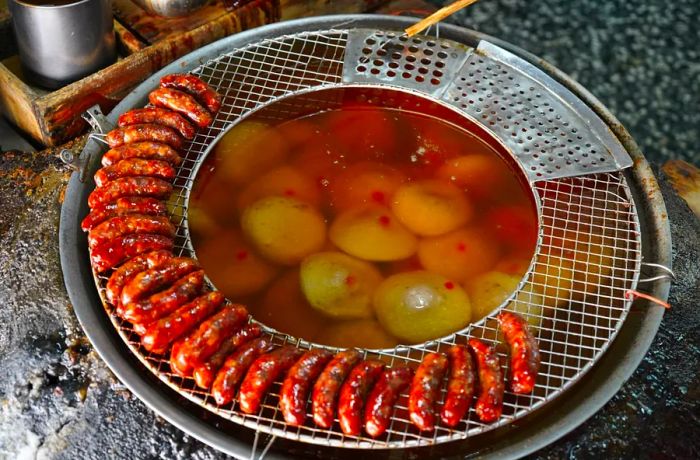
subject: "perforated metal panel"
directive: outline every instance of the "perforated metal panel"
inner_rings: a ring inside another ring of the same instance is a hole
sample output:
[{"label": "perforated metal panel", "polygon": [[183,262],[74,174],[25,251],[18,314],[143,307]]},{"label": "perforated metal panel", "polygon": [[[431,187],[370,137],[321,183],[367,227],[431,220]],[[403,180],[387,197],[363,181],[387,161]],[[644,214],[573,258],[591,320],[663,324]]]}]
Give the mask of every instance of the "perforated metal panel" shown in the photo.
[{"label": "perforated metal panel", "polygon": [[[535,325],[542,356],[542,369],[534,392],[528,396],[506,393],[503,416],[495,423],[483,424],[472,410],[454,430],[439,425],[433,433],[419,432],[408,419],[406,393],[399,397],[387,435],[379,439],[344,435],[336,423],[330,430],[319,429],[308,418],[304,427],[287,426],[277,408],[279,383],[275,384],[258,414],[244,415],[234,404],[218,407],[208,391],[197,388],[191,378],[181,378],[171,373],[167,357],[146,352],[130,325],[118,318],[112,305],[103,300],[115,327],[136,356],[160,379],[186,397],[216,414],[259,431],[315,444],[362,448],[419,446],[465,438],[515,421],[561,394],[584,374],[603,353],[620,328],[631,304],[625,293],[637,286],[641,262],[641,245],[637,213],[627,184],[621,171],[597,172],[601,164],[620,167],[617,157],[608,150],[606,160],[589,167],[586,174],[565,178],[553,177],[571,169],[542,166],[529,176],[538,199],[539,239],[532,265],[516,291],[501,308],[518,311]],[[379,85],[407,89],[438,103],[450,104],[488,128],[521,161],[532,161],[535,141],[527,138],[531,126],[545,126],[540,144],[554,136],[577,141],[561,141],[555,145],[578,143],[595,150],[606,141],[593,120],[582,123],[571,101],[553,97],[548,83],[523,92],[532,100],[503,110],[528,114],[527,131],[514,135],[509,121],[491,108],[499,94],[513,94],[518,70],[504,60],[489,63],[483,52],[496,53],[491,45],[481,46],[475,51],[451,42],[448,49],[460,50],[463,56],[424,64],[426,49],[444,49],[439,40],[424,36],[425,43],[402,41],[401,65],[407,65],[409,53],[417,53],[415,62],[441,68],[459,67],[452,78],[444,72],[437,83],[415,81],[419,71],[408,77],[387,74],[394,67],[375,65],[394,81],[370,81],[375,75],[366,57],[381,50],[381,42],[367,43],[367,36],[384,36],[375,32],[332,30],[285,36],[236,49],[197,68],[194,72],[224,95],[223,106],[212,126],[198,135],[187,147],[175,184],[177,189],[169,203],[172,221],[177,225],[177,253],[194,256],[187,228],[187,197],[197,170],[213,142],[233,123],[253,110],[289,94],[307,92],[313,105],[312,88],[327,88],[352,82]],[[390,365],[419,363],[426,354],[475,337],[497,344],[496,311],[480,321],[446,338],[414,346],[375,351],[365,350],[365,355],[382,359]],[[305,348],[317,346],[267,328],[266,333],[278,344],[288,343]],[[585,158],[581,149],[562,157],[554,146],[544,153],[559,158]],[[484,98],[461,99],[468,82]],[[106,276],[94,276],[103,299]],[[506,351],[499,351],[503,364],[507,367]],[[286,111],[284,101],[278,106],[281,116]],[[362,63],[348,58],[350,50]],[[379,58],[392,59],[392,51]],[[363,51],[365,46],[374,46],[368,54]],[[412,45],[419,45],[419,51],[410,51]],[[368,66],[364,71],[357,69],[363,63]],[[472,77],[463,72],[472,68]]]}]

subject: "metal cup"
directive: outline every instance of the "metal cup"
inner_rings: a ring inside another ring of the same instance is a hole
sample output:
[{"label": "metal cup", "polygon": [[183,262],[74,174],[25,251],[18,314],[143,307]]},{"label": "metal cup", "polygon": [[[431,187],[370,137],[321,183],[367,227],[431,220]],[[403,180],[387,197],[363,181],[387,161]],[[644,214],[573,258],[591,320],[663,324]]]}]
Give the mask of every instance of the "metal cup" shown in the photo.
[{"label": "metal cup", "polygon": [[21,63],[26,76],[37,84],[49,88],[58,88],[92,73],[115,61],[116,55],[111,0],[78,0],[69,4],[64,0],[56,0],[54,4],[33,4],[18,0],[7,0],[12,19]]}]

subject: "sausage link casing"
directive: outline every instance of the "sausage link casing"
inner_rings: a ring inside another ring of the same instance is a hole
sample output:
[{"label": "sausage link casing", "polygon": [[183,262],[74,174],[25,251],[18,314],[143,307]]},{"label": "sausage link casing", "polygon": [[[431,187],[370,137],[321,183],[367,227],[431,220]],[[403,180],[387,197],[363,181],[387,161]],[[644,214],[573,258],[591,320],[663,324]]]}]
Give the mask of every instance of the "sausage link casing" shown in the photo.
[{"label": "sausage link casing", "polygon": [[186,257],[175,257],[165,261],[162,263],[138,274],[123,287],[120,298],[122,305],[128,305],[156,292],[165,286],[169,286],[177,280],[186,275],[196,270],[200,269],[199,263],[194,259]]},{"label": "sausage link casing", "polygon": [[338,400],[338,416],[340,427],[344,434],[349,435],[359,435],[361,432],[363,417],[363,408],[365,400],[370,390],[381,374],[386,365],[380,361],[374,360],[366,360],[361,362],[354,367],[341,387]]},{"label": "sausage link casing", "polygon": [[515,313],[504,311],[498,315],[498,319],[501,329],[510,348],[511,358],[510,375],[512,392],[519,394],[527,394],[532,392],[534,388],[540,364],[540,358],[539,347],[536,339],[532,334],[529,329],[527,321],[521,316]]},{"label": "sausage link casing", "polygon": [[162,125],[176,130],[183,137],[188,140],[193,138],[196,133],[195,128],[183,117],[179,114],[173,111],[158,107],[147,107],[145,108],[133,109],[126,112],[120,116],[117,123],[119,127],[128,126],[138,124],[153,123]]},{"label": "sausage link casing", "polygon": [[169,251],[161,250],[146,253],[133,258],[122,265],[112,273],[106,285],[106,296],[108,301],[119,308],[120,304],[119,300],[123,286],[139,273],[159,264],[172,257],[172,255]]},{"label": "sausage link casing", "polygon": [[337,398],[340,388],[352,369],[360,360],[362,356],[360,352],[353,349],[342,351],[336,354],[323,370],[313,387],[312,394],[312,410],[314,422],[319,426],[327,429],[332,426],[334,418]]},{"label": "sausage link casing", "polygon": [[426,355],[417,369],[410,388],[408,405],[409,415],[412,422],[419,430],[426,431],[430,431],[434,429],[435,425],[435,407],[440,391],[445,373],[447,369],[448,363],[447,357],[440,353],[431,353]]},{"label": "sausage link casing", "polygon": [[166,144],[178,150],[182,148],[183,144],[183,138],[174,130],[166,126],[151,123],[149,124],[141,124],[121,127],[112,130],[104,138],[110,148],[115,148],[123,145],[146,141],[157,142]]},{"label": "sausage link casing", "polygon": [[141,343],[148,351],[161,354],[165,353],[171,343],[181,336],[187,333],[218,309],[224,303],[224,295],[217,291],[214,291],[201,296],[189,303],[181,307],[170,315],[160,319],[148,325],[144,333],[141,338]]},{"label": "sausage link casing", "polygon": [[90,256],[92,265],[97,273],[103,273],[108,270],[117,266],[129,259],[146,252],[162,250],[171,251],[173,247],[173,239],[161,235],[145,234],[132,234],[116,238],[94,248],[91,252]]},{"label": "sausage link casing", "polygon": [[320,349],[315,349],[307,352],[291,367],[282,385],[280,392],[280,408],[286,422],[293,425],[298,426],[303,424],[306,414],[306,406],[312,384],[323,370],[325,366],[332,357],[332,353],[326,350]]},{"label": "sausage link casing", "polygon": [[214,315],[203,322],[191,333],[179,341],[177,353],[174,348],[170,358],[171,370],[182,376],[190,376],[194,368],[204,363],[214,353],[218,350],[223,342],[233,335],[248,318],[248,311],[241,305],[227,305]]},{"label": "sausage link casing", "polygon": [[91,230],[88,235],[88,247],[92,249],[97,246],[120,236],[131,234],[141,234],[146,233],[163,235],[172,239],[175,235],[175,227],[166,216],[154,216],[135,214],[126,215],[114,217],[100,224]]},{"label": "sausage link casing", "polygon": [[185,116],[200,128],[204,128],[211,124],[213,120],[211,113],[196,101],[194,97],[184,92],[175,89],[167,88],[159,88],[149,93],[149,100],[154,106],[161,107],[172,110]]},{"label": "sausage link casing", "polygon": [[124,177],[107,183],[104,186],[95,188],[88,197],[88,204],[91,209],[106,205],[120,198],[128,196],[151,197],[162,199],[168,198],[172,192],[173,188],[171,184],[161,179],[150,177]]},{"label": "sausage link casing", "polygon": [[261,328],[256,324],[248,324],[235,332],[233,336],[226,340],[221,346],[206,362],[195,367],[193,371],[193,376],[197,385],[201,388],[205,389],[209,389],[214,381],[218,371],[222,366],[228,356],[245,343],[257,338],[262,334]]},{"label": "sausage link casing", "polygon": [[187,92],[192,95],[212,113],[214,114],[219,111],[221,104],[221,96],[207,84],[199,78],[193,75],[187,74],[170,74],[161,78],[160,85],[165,88],[172,88]]},{"label": "sausage link casing", "polygon": [[147,324],[152,322],[171,313],[186,303],[191,301],[200,294],[204,286],[204,271],[200,270],[191,273],[178,280],[170,287],[162,291],[152,295],[146,299],[130,303],[122,307],[122,318],[135,324]]},{"label": "sausage link casing", "polygon": [[473,338],[469,340],[469,344],[474,354],[479,380],[480,391],[475,408],[477,415],[481,421],[486,423],[496,421],[502,415],[503,397],[505,388],[500,361],[494,347],[490,347],[478,339]]},{"label": "sausage link casing", "polygon": [[150,141],[144,141],[124,145],[111,149],[104,154],[101,160],[102,167],[107,167],[115,164],[122,160],[134,158],[165,161],[175,166],[179,165],[182,160],[180,156],[175,149],[166,144]]},{"label": "sausage link casing", "polygon": [[81,223],[81,229],[84,231],[89,231],[106,220],[117,216],[131,214],[156,215],[165,215],[167,211],[167,205],[162,201],[154,198],[146,197],[122,197],[112,202],[94,209],[85,217]]},{"label": "sausage link casing", "polygon": [[444,424],[450,427],[455,427],[465,415],[470,406],[472,398],[474,394],[476,377],[472,358],[467,347],[463,345],[455,345],[449,348],[447,352],[449,363],[449,372],[447,388],[447,393],[441,413],[441,419]]},{"label": "sausage link casing", "polygon": [[124,177],[132,177],[136,176],[155,177],[165,180],[170,181],[175,177],[176,173],[175,169],[167,161],[134,158],[121,160],[115,164],[100,169],[95,173],[94,178],[95,184],[99,187],[104,185],[111,181]]},{"label": "sausage link casing", "polygon": [[264,338],[259,338],[244,344],[228,357],[217,374],[211,389],[211,392],[217,404],[222,405],[232,402],[235,396],[236,388],[245,375],[250,366],[262,355],[273,349],[273,344]]},{"label": "sausage link casing", "polygon": [[250,366],[247,373],[240,386],[239,399],[239,405],[241,410],[248,414],[256,413],[259,409],[263,398],[270,387],[278,377],[294,365],[304,352],[300,349],[293,346],[283,346],[283,347],[262,355]]},{"label": "sausage link casing", "polygon": [[391,415],[394,409],[394,406],[400,394],[411,382],[413,375],[413,370],[408,367],[395,367],[397,368],[388,369],[383,372],[369,394],[365,407],[364,424],[365,422],[365,431],[371,436],[376,438],[384,434],[389,425]]}]

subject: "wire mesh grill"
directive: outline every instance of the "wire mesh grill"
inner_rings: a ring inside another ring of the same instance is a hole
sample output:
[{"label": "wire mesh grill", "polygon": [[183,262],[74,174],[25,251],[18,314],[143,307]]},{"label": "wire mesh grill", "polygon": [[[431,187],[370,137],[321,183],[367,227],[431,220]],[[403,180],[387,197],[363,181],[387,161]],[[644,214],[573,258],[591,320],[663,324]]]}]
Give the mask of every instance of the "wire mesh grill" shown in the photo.
[{"label": "wire mesh grill", "polygon": [[[225,418],[259,431],[301,441],[331,446],[363,448],[395,448],[427,445],[465,438],[510,423],[555,398],[584,375],[606,349],[621,327],[631,303],[626,296],[627,291],[636,287],[641,263],[641,245],[637,213],[623,173],[618,171],[536,182],[532,184],[539,203],[539,240],[529,271],[503,308],[519,312],[533,324],[540,344],[542,365],[535,390],[531,395],[516,395],[506,391],[503,415],[496,423],[482,424],[472,409],[454,430],[440,425],[431,433],[420,433],[409,420],[406,393],[402,394],[396,406],[387,433],[379,439],[343,435],[337,423],[329,430],[314,427],[309,413],[305,426],[294,427],[285,423],[277,407],[279,382],[268,393],[258,414],[244,415],[235,405],[217,406],[208,391],[198,388],[192,378],[182,378],[171,372],[167,357],[150,353],[140,346],[139,337],[128,323],[118,318],[112,305],[106,302],[104,288],[108,277],[94,276],[108,314],[122,338],[142,363],[169,386],[190,400]],[[347,36],[346,30],[297,34],[260,42],[221,56],[193,71],[224,95],[223,106],[211,127],[199,133],[187,147],[175,183],[176,191],[168,202],[171,219],[177,228],[175,253],[194,256],[187,228],[187,198],[197,170],[210,146],[223,131],[242,116],[272,100],[303,90],[340,84]],[[484,319],[447,338],[413,346],[401,346],[387,350],[364,350],[366,356],[383,360],[388,364],[418,364],[428,352],[445,350],[454,343],[465,343],[472,336],[494,343],[500,343],[494,311]],[[309,343],[266,328],[272,342],[308,348]],[[500,345],[499,355],[508,376],[508,352]],[[443,387],[439,405],[446,394]]]}]

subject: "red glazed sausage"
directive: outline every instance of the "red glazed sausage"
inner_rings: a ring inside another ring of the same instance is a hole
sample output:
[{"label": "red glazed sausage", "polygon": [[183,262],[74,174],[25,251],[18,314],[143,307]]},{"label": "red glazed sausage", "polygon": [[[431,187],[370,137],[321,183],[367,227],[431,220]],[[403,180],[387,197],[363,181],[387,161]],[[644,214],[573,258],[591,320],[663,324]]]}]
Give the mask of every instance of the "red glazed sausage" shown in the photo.
[{"label": "red glazed sausage", "polygon": [[366,402],[364,419],[365,427],[365,431],[371,436],[376,438],[384,434],[389,425],[391,415],[394,409],[394,406],[400,394],[411,382],[413,375],[413,369],[406,367],[398,367],[396,368],[388,369],[384,371],[377,382],[372,389]]},{"label": "red glazed sausage", "polygon": [[477,415],[482,422],[492,422],[498,419],[502,415],[503,397],[505,388],[500,361],[494,347],[490,347],[478,339],[473,338],[469,340],[469,345],[473,351],[478,372],[480,392],[475,408]]},{"label": "red glazed sausage", "polygon": [[212,386],[211,392],[217,404],[222,405],[230,403],[234,399],[236,388],[245,375],[252,363],[265,353],[273,349],[273,344],[263,337],[244,344],[230,356],[226,360],[220,370],[219,370]]},{"label": "red glazed sausage", "polygon": [[204,286],[204,271],[200,270],[191,273],[180,279],[167,289],[152,295],[146,299],[128,304],[122,307],[122,318],[135,324],[141,324],[145,325],[171,313],[186,303],[192,300],[200,294]]},{"label": "red glazed sausage", "polygon": [[128,196],[151,197],[162,199],[168,198],[172,192],[173,188],[171,184],[161,179],[150,177],[124,177],[107,183],[104,186],[95,188],[88,197],[88,205],[92,208],[106,205],[120,198]]},{"label": "red glazed sausage", "polygon": [[409,395],[408,407],[410,418],[413,423],[419,430],[426,431],[430,431],[434,429],[435,425],[435,405],[439,395],[445,373],[447,369],[448,363],[447,357],[439,353],[431,353],[426,355],[418,368],[411,384]]},{"label": "red glazed sausage", "polygon": [[197,385],[201,388],[206,389],[210,388],[215,379],[217,371],[221,368],[227,357],[244,344],[259,337],[262,332],[261,328],[256,324],[249,324],[238,330],[234,335],[224,342],[221,346],[206,362],[195,367],[193,372],[193,376]]},{"label": "red glazed sausage", "polygon": [[447,352],[449,363],[449,374],[447,388],[447,393],[441,413],[441,419],[444,424],[450,427],[455,427],[465,415],[470,406],[472,397],[474,396],[476,376],[471,356],[467,347],[463,345],[455,345],[449,348]]},{"label": "red glazed sausage", "polygon": [[142,108],[129,110],[120,116],[117,123],[119,127],[141,124],[153,123],[162,125],[177,130],[181,136],[188,140],[193,138],[196,132],[195,129],[187,120],[177,113],[163,108],[155,107]]},{"label": "red glazed sausage", "polygon": [[194,328],[201,322],[217,310],[224,303],[224,295],[217,291],[214,291],[201,296],[189,303],[181,307],[170,315],[160,319],[148,325],[141,339],[142,346],[151,352],[161,354],[165,353],[171,343]]},{"label": "red glazed sausage", "polygon": [[531,393],[534,388],[540,364],[540,355],[537,341],[529,330],[527,321],[521,316],[515,313],[504,311],[497,316],[501,329],[510,348],[511,356],[511,388],[514,393],[521,394]]},{"label": "red glazed sausage", "polygon": [[241,305],[227,305],[214,315],[203,322],[192,333],[180,340],[176,352],[174,347],[171,356],[170,362],[172,370],[182,376],[190,376],[194,368],[202,364],[219,349],[223,342],[233,335],[248,318],[248,311]]},{"label": "red glazed sausage", "polygon": [[141,124],[122,127],[114,129],[105,136],[105,140],[111,149],[123,145],[146,141],[157,142],[166,144],[178,150],[182,148],[183,144],[183,139],[175,130],[166,126],[151,123],[149,124]]},{"label": "red glazed sausage", "polygon": [[259,409],[263,398],[274,381],[287,370],[294,365],[304,352],[302,350],[292,346],[284,346],[261,356],[251,365],[240,387],[239,398],[240,409],[247,414],[251,414],[256,413]]},{"label": "red glazed sausage", "polygon": [[170,238],[175,236],[175,227],[166,216],[154,216],[135,214],[130,214],[126,215],[114,217],[100,224],[88,233],[88,247],[92,249],[99,245],[118,237],[129,234],[141,234],[146,233],[163,235]]},{"label": "red glazed sausage", "polygon": [[122,197],[113,202],[107,204],[94,209],[85,217],[81,223],[81,229],[84,231],[89,231],[106,220],[121,215],[133,214],[154,215],[165,215],[167,211],[167,207],[163,201],[154,198],[144,197]]},{"label": "red glazed sausage", "polygon": [[144,141],[124,145],[111,149],[104,154],[101,160],[102,166],[107,167],[113,165],[122,160],[133,158],[164,161],[176,166],[180,164],[182,160],[178,152],[167,144],[149,141]]},{"label": "red glazed sausage", "polygon": [[333,423],[337,398],[340,388],[348,375],[358,361],[359,362],[362,356],[360,352],[356,350],[351,349],[337,353],[324,369],[314,385],[312,393],[312,409],[314,422],[319,426],[327,429],[331,427]]},{"label": "red glazed sausage", "polygon": [[303,424],[306,414],[306,406],[312,384],[323,370],[332,357],[332,353],[326,350],[320,349],[315,349],[307,352],[291,367],[282,385],[280,393],[280,408],[286,422],[292,425],[298,426]]},{"label": "red glazed sausage", "polygon": [[142,299],[166,286],[169,286],[177,280],[194,271],[200,269],[199,263],[194,259],[186,257],[175,257],[165,261],[162,263],[138,274],[123,287],[120,298],[121,303],[125,306],[131,303]]},{"label": "red glazed sausage", "polygon": [[109,241],[93,249],[90,254],[92,266],[97,273],[103,273],[108,270],[117,266],[129,259],[146,252],[162,250],[172,251],[173,245],[173,239],[161,235],[143,234],[132,234],[119,237]]},{"label": "red glazed sausage", "polygon": [[149,100],[155,107],[161,107],[172,110],[185,116],[200,128],[204,128],[210,125],[213,120],[211,113],[196,101],[194,97],[184,92],[178,90],[167,88],[159,88],[149,93]]},{"label": "red glazed sausage", "polygon": [[199,78],[190,74],[170,74],[163,77],[160,82],[161,87],[177,89],[186,92],[192,95],[212,113],[214,114],[219,111],[221,104],[221,96],[207,84]]},{"label": "red glazed sausage", "polygon": [[143,176],[154,177],[170,181],[175,177],[176,173],[175,169],[167,162],[160,160],[151,160],[136,158],[121,160],[115,164],[100,169],[95,173],[94,178],[95,184],[99,187],[104,185],[113,180],[123,177]]},{"label": "red glazed sausage", "polygon": [[168,251],[163,250],[159,251],[155,251],[140,255],[126,262],[113,272],[108,281],[106,287],[106,294],[107,300],[115,306],[119,307],[119,300],[123,286],[139,273],[159,264],[172,257],[172,254]]},{"label": "red glazed sausage", "polygon": [[338,417],[341,429],[345,435],[359,435],[362,427],[362,421],[363,407],[368,393],[381,374],[385,367],[383,362],[375,360],[366,360],[361,362],[354,367],[341,387],[338,400]]}]

